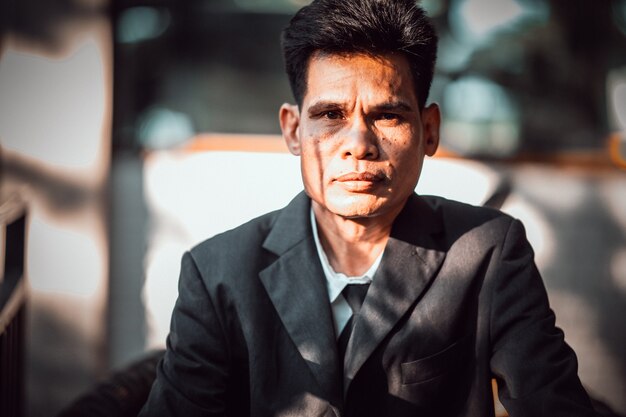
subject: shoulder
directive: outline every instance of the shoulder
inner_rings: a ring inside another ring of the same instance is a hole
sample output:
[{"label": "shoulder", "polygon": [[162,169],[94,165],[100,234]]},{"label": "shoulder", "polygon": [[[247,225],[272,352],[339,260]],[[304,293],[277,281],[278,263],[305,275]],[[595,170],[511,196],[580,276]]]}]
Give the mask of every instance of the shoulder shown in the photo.
[{"label": "shoulder", "polygon": [[445,232],[446,235],[452,242],[464,236],[470,236],[477,238],[485,243],[504,240],[512,228],[519,229],[524,236],[523,227],[519,221],[508,214],[493,208],[480,206],[476,206],[436,196],[421,196],[420,198],[427,204],[441,223],[441,227]]},{"label": "shoulder", "polygon": [[223,269],[231,269],[253,264],[255,259],[265,252],[262,246],[264,241],[271,230],[280,212],[276,210],[253,219],[235,228],[216,235],[196,245],[189,252],[199,271],[203,272],[208,270]]},{"label": "shoulder", "polygon": [[508,224],[515,219],[507,214],[497,209],[483,206],[477,206],[437,196],[420,196],[433,210],[441,215],[443,221],[447,223],[466,223],[468,226],[492,221],[496,221]]},{"label": "shoulder", "polygon": [[257,276],[259,272],[276,260],[279,254],[305,237],[310,233],[310,199],[302,192],[293,198],[289,204],[280,210],[273,211],[253,219],[235,228],[212,237],[198,244],[190,250],[189,256],[195,265],[198,271],[208,285],[224,283],[228,282],[233,285],[237,285],[243,282],[248,282],[251,276]]},{"label": "shoulder", "polygon": [[470,217],[470,219],[481,219],[486,220],[498,218],[504,218],[513,219],[509,215],[497,209],[483,206],[477,206],[462,202],[448,199],[438,196],[428,195],[420,196],[433,210],[440,211],[445,217],[457,217],[461,215]]}]

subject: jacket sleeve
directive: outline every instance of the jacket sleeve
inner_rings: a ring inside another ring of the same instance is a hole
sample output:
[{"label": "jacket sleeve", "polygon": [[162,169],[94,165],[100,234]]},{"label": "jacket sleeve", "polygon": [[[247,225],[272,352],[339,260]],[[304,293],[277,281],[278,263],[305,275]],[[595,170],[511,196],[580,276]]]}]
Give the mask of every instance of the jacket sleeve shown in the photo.
[{"label": "jacket sleeve", "polygon": [[522,223],[513,219],[502,246],[491,299],[490,325],[492,353],[490,364],[498,383],[500,399],[511,417],[532,416],[596,416],[589,399],[577,375],[577,359],[572,349],[565,343],[563,332],[555,326],[555,316],[550,308],[545,288],[534,262],[534,254],[526,238]]},{"label": "jacket sleeve", "polygon": [[164,357],[157,366],[157,375],[147,402],[140,413],[140,417],[157,416],[225,416],[225,395],[229,372],[229,356],[223,329],[212,301],[203,283],[197,267],[190,253],[186,253],[183,257],[179,282],[179,293],[172,316],[170,332],[167,339],[167,349]]}]

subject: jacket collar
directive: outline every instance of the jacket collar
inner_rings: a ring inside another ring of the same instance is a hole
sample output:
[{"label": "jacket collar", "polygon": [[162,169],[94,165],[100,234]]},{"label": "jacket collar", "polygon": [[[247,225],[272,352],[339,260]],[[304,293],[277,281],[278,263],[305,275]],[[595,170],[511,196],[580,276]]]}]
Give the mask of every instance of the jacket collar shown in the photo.
[{"label": "jacket collar", "polygon": [[[309,219],[310,200],[303,191],[294,198],[290,204],[281,211],[263,245],[264,248],[278,256],[277,260],[260,273],[260,278],[288,333],[318,382],[324,395],[336,406],[341,402],[341,375],[331,310],[321,265],[317,255]],[[413,194],[395,221],[381,264],[365,300],[348,346],[344,364],[343,390],[344,394],[360,368],[401,318],[417,300],[436,274],[445,256],[440,237],[443,227],[440,214],[423,199]]]},{"label": "jacket collar", "polygon": [[305,239],[312,238],[312,231],[309,221],[309,217],[311,201],[304,191],[295,196],[290,203],[280,211],[274,223],[270,232],[263,243],[264,248],[279,256],[280,256],[302,242]]},{"label": "jacket collar", "polygon": [[263,245],[264,248],[278,256],[277,260],[260,272],[259,276],[286,330],[317,381],[322,395],[334,405],[339,406],[341,402],[341,376],[331,310],[323,272],[316,250],[309,219],[310,199],[302,192],[294,198],[290,204],[281,211]]}]

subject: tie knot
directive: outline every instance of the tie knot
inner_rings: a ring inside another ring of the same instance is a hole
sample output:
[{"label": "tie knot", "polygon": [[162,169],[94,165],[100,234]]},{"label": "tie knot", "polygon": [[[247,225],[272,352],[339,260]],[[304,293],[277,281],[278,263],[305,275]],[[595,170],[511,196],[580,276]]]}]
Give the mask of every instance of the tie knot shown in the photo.
[{"label": "tie knot", "polygon": [[365,298],[367,292],[370,285],[369,282],[365,284],[349,284],[343,289],[342,293],[347,302],[351,308],[354,314],[358,314]]}]

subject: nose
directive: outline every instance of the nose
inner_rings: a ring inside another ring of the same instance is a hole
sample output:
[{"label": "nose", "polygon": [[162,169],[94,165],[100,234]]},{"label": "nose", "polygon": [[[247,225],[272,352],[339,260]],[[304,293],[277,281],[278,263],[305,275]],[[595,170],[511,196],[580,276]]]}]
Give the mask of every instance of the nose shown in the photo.
[{"label": "nose", "polygon": [[343,139],[341,153],[343,159],[353,158],[359,160],[375,160],[379,158],[378,138],[364,120],[357,120],[346,133]]}]

